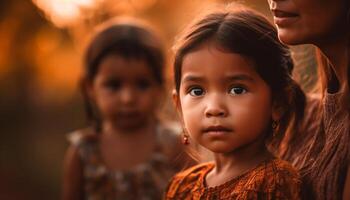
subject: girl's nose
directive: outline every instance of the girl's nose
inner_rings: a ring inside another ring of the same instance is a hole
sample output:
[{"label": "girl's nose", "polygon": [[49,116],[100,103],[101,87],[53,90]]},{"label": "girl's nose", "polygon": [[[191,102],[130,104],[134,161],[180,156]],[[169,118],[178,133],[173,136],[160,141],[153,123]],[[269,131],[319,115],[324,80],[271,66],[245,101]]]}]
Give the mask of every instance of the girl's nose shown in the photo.
[{"label": "girl's nose", "polygon": [[129,104],[134,102],[135,100],[135,96],[133,90],[130,88],[123,88],[120,92],[120,101],[124,104]]},{"label": "girl's nose", "polygon": [[218,96],[214,96],[214,97],[208,99],[208,102],[206,107],[205,112],[206,117],[226,117],[228,113],[225,105],[223,101],[224,101],[223,99]]}]

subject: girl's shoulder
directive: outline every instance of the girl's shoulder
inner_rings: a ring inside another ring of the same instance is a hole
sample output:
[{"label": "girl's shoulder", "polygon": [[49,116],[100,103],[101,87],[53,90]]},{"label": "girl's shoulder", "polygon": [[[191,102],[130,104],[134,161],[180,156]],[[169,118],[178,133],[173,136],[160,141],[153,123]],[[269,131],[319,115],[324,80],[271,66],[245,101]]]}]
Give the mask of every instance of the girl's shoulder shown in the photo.
[{"label": "girl's shoulder", "polygon": [[81,160],[85,163],[91,156],[92,155],[96,154],[97,150],[96,151],[97,145],[98,136],[95,132],[93,128],[87,127],[89,128],[79,129],[67,134],[67,139],[70,144],[76,151]]},{"label": "girl's shoulder", "polygon": [[241,190],[248,191],[258,191],[268,196],[275,197],[271,199],[299,199],[300,189],[300,185],[301,183],[299,174],[297,170],[289,163],[280,159],[273,159],[257,168],[253,169],[250,173],[241,180],[239,181],[243,184],[237,184],[242,186]]},{"label": "girl's shoulder", "polygon": [[271,185],[275,185],[284,184],[284,182],[290,182],[293,184],[299,184],[300,182],[300,177],[298,172],[289,162],[279,159],[274,159],[267,163],[265,168],[259,172],[260,174],[264,173],[268,180],[270,180],[269,184]]},{"label": "girl's shoulder", "polygon": [[88,143],[95,142],[97,139],[97,135],[93,129],[92,127],[87,127],[87,128],[76,130],[67,134],[67,139],[71,145],[78,146]]},{"label": "girl's shoulder", "polygon": [[183,194],[187,192],[196,190],[196,188],[198,188],[202,187],[202,184],[204,180],[206,174],[214,167],[214,163],[203,163],[191,167],[187,169],[176,174],[171,180],[166,191],[166,196],[170,198],[174,198],[176,194]]},{"label": "girl's shoulder", "polygon": [[[179,172],[173,177],[172,181],[178,180],[180,181],[191,180],[197,180],[203,176],[205,176],[210,170],[214,168],[214,163],[210,162],[206,163],[204,163],[198,164],[187,169],[183,171]],[[190,182],[192,181],[188,181]]]}]

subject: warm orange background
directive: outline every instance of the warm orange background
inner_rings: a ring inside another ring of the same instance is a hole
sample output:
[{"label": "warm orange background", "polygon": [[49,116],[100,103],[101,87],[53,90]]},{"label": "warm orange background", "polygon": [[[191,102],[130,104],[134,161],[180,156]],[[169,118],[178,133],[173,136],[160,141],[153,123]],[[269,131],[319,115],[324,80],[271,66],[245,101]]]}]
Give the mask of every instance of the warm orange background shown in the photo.
[{"label": "warm orange background", "polygon": [[[228,3],[233,1],[221,0],[32,0],[2,0],[0,4],[0,121],[0,130],[2,138],[0,144],[0,199],[59,199],[61,187],[62,159],[68,144],[65,138],[65,134],[75,129],[83,127],[85,118],[81,99],[77,84],[82,68],[81,58],[85,46],[94,26],[112,17],[120,15],[129,15],[145,19],[158,27],[163,34],[166,42],[169,56],[171,56],[170,48],[175,35],[201,10],[214,3]],[[301,66],[314,66],[314,59],[308,55],[314,51],[310,46],[296,47],[304,52],[298,60],[297,64]],[[299,77],[306,88],[310,88],[314,80],[307,74],[314,74],[313,68],[298,68],[301,73]],[[247,0],[246,4],[270,16],[265,0]]]}]

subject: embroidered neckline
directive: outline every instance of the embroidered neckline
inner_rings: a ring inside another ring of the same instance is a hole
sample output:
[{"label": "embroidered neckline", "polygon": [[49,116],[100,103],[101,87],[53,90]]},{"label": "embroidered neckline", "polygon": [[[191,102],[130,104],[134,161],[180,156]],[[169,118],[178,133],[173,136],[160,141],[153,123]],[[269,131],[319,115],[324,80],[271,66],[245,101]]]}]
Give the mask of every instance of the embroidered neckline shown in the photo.
[{"label": "embroidered neckline", "polygon": [[216,186],[208,187],[205,180],[210,171],[214,169],[215,165],[214,163],[210,163],[206,172],[202,174],[202,175],[199,179],[197,186],[207,191],[213,192],[214,191],[219,191],[223,189],[221,188],[227,188],[228,186],[233,184],[238,181],[242,178],[250,174],[251,172],[256,170],[260,168],[266,168],[266,165],[270,162],[275,162],[276,158],[271,158],[273,159],[268,159],[264,161],[252,168],[247,170],[241,174],[221,184]]}]

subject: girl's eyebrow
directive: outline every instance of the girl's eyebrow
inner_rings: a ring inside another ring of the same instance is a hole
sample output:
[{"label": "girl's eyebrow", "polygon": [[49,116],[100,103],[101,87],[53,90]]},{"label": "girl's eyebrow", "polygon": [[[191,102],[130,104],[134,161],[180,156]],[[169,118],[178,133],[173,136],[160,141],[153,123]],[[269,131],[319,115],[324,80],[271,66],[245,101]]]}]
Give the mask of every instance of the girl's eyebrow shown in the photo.
[{"label": "girl's eyebrow", "polygon": [[227,79],[231,81],[245,81],[254,82],[255,80],[250,76],[246,74],[238,74],[234,75],[231,75],[227,76]]},{"label": "girl's eyebrow", "polygon": [[184,77],[182,81],[183,82],[200,82],[204,81],[204,78],[199,76],[189,75],[188,75]]},{"label": "girl's eyebrow", "polygon": [[[242,81],[255,82],[255,80],[250,76],[246,74],[237,74],[233,75],[229,75],[222,81]],[[186,75],[182,80],[182,82],[186,83],[187,82],[204,82],[205,80],[205,78],[200,76],[192,75]]]}]

